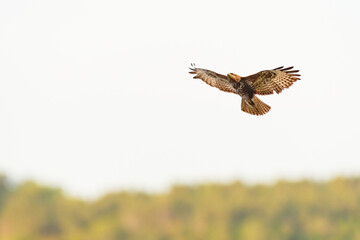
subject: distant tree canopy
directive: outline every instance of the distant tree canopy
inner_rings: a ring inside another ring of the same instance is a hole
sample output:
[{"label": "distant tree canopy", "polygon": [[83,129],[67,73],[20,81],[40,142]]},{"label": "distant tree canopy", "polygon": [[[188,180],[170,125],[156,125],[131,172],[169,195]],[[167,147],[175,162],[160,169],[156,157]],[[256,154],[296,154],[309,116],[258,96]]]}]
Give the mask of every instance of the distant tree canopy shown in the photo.
[{"label": "distant tree canopy", "polygon": [[42,186],[32,182],[27,182],[16,185],[10,185],[6,177],[0,174],[0,240],[36,239],[85,240],[105,239],[110,240],[193,240],[233,240],[237,239],[254,240],[309,240],[345,240],[360,239],[360,178],[338,178],[328,182],[299,181],[295,182],[280,181],[273,185],[260,185],[250,186],[237,182],[230,184],[207,184],[192,186],[174,186],[170,192],[162,194],[147,194],[139,192],[122,192],[109,194],[95,201],[86,201],[66,196],[58,189]]},{"label": "distant tree canopy", "polygon": [[9,188],[9,183],[5,175],[0,174],[0,213],[1,215],[1,211],[9,191],[10,187]]}]

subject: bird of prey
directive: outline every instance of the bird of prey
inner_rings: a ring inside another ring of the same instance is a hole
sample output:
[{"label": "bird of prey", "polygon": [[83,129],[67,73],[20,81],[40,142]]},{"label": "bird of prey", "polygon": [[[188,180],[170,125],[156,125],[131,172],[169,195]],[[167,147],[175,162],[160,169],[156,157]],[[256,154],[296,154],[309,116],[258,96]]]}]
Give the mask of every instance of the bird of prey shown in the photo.
[{"label": "bird of prey", "polygon": [[280,67],[270,70],[265,70],[246,77],[241,77],[233,73],[228,73],[226,76],[207,69],[197,68],[195,64],[191,64],[190,71],[191,74],[196,74],[193,78],[198,78],[211,86],[226,92],[230,92],[238,95],[242,97],[241,110],[253,115],[264,115],[269,111],[271,107],[260,100],[256,95],[269,95],[274,93],[274,90],[278,95],[284,89],[290,87],[295,81],[300,80],[300,74],[297,74],[300,70],[292,70],[294,67]]}]

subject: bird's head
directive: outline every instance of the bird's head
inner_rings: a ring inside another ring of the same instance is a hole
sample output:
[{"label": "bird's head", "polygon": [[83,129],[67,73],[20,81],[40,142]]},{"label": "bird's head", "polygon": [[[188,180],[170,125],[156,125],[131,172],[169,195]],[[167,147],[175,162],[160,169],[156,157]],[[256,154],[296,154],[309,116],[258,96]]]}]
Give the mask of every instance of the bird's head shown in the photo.
[{"label": "bird's head", "polygon": [[241,79],[241,77],[233,73],[228,73],[227,76],[229,79],[234,81],[239,82]]}]

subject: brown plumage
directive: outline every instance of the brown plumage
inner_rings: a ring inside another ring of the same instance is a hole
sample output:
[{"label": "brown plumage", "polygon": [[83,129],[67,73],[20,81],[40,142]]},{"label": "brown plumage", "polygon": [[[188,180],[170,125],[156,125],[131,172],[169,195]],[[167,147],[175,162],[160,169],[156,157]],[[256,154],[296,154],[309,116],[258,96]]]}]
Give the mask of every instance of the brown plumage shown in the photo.
[{"label": "brown plumage", "polygon": [[227,76],[205,69],[198,68],[192,63],[190,69],[192,74],[196,74],[193,78],[199,78],[206,83],[223,91],[233,93],[241,96],[242,100],[241,107],[242,111],[255,115],[262,115],[268,112],[272,108],[256,97],[255,94],[264,95],[269,95],[274,93],[274,90],[278,95],[284,89],[290,87],[295,81],[300,80],[300,74],[297,74],[300,70],[292,70],[294,67],[283,68],[285,67],[279,67],[272,70],[265,70],[246,77],[241,77],[232,73],[227,74]]}]

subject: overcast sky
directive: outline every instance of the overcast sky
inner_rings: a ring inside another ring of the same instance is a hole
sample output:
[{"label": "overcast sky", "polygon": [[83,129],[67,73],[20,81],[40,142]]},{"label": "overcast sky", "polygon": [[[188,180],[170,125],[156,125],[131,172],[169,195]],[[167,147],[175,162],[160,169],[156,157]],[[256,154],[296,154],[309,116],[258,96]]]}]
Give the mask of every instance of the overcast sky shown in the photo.
[{"label": "overcast sky", "polygon": [[[250,183],[275,181],[280,178],[295,179],[304,178],[325,179],[339,175],[360,174],[360,116],[359,109],[360,1],[277,1],[158,1],[96,1],[64,0],[60,1],[36,0],[2,0],[0,4],[0,171],[16,181],[28,179],[64,188],[67,193],[77,196],[94,197],[113,190],[132,189],[151,191],[163,191],[174,183],[223,182],[242,180]],[[302,79],[279,95],[259,97],[273,108],[264,116],[252,116],[241,111],[241,98],[211,87],[188,74],[188,68],[193,61],[198,66],[225,74],[231,71],[245,77],[261,70],[294,65],[302,75]]]}]

